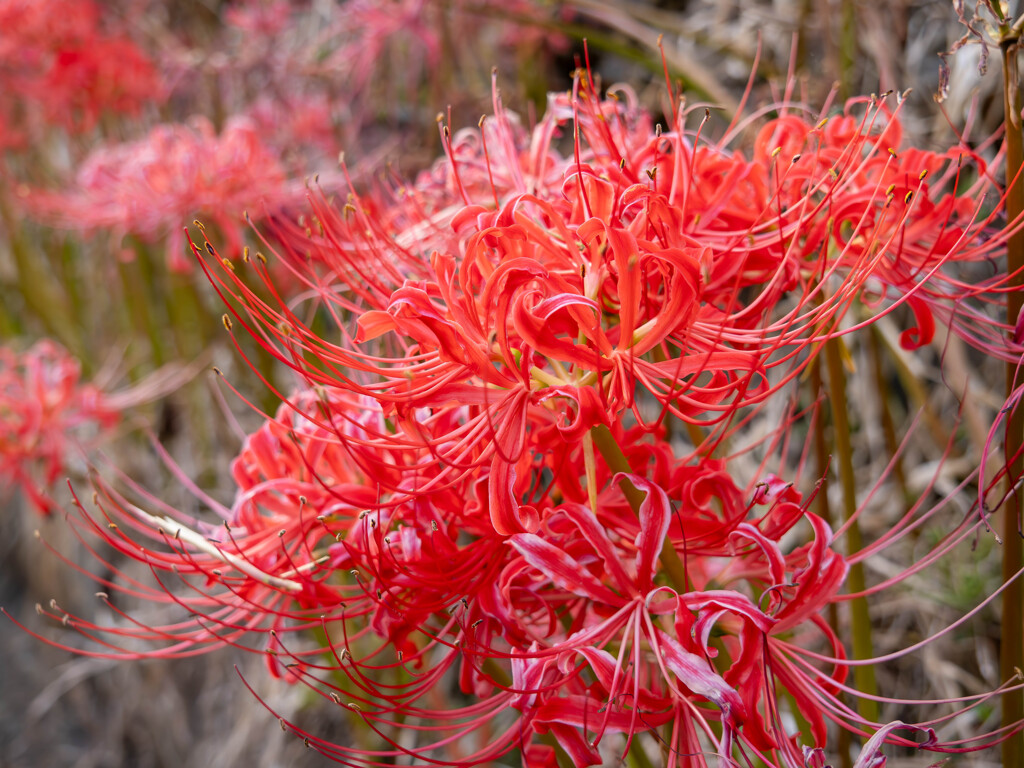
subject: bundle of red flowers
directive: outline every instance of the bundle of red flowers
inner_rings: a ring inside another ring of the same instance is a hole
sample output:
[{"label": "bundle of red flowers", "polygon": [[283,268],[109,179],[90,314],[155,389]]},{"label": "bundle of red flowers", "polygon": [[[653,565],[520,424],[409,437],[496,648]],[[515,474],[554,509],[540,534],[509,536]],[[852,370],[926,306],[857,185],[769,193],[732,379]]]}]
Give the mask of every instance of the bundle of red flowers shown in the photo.
[{"label": "bundle of red flowers", "polygon": [[162,87],[153,64],[128,37],[105,30],[101,22],[101,8],[91,0],[3,0],[0,4],[0,26],[4,31],[0,49],[0,147],[19,147],[51,125],[59,125],[74,133],[90,132],[104,113],[138,114],[143,106],[159,98]]},{"label": "bundle of red flowers", "polygon": [[[602,97],[589,73],[580,72],[571,93],[552,96],[545,120],[526,131],[495,97],[494,117],[454,136],[441,124],[446,157],[416,181],[373,199],[352,195],[340,211],[316,193],[309,233],[278,228],[290,252],[282,261],[306,289],[293,301],[278,299],[261,254],[244,259],[267,284],[257,289],[207,241],[192,247],[229,308],[224,326],[244,329],[305,382],[246,444],[233,469],[239,492],[230,509],[206,499],[222,524],[197,521],[150,498],[142,506],[103,483],[83,521],[117,550],[152,567],[160,589],[115,576],[106,587],[179,605],[188,617],[167,625],[99,627],[55,609],[53,615],[103,643],[102,655],[184,655],[227,644],[250,648],[258,632],[273,673],[308,685],[380,736],[380,743],[332,745],[300,732],[308,744],[343,763],[377,765],[410,758],[436,765],[488,764],[517,749],[525,765],[556,765],[556,743],[578,766],[599,764],[605,747],[644,762],[652,748],[670,765],[821,765],[829,720],[859,733],[878,730],[857,764],[877,765],[879,744],[903,724],[866,721],[841,701],[851,660],[821,609],[839,600],[849,567],[911,528],[915,507],[874,547],[842,555],[833,531],[785,475],[800,475],[802,452],[789,450],[790,415],[768,437],[759,468],[741,470],[735,442],[753,417],[789,393],[820,347],[906,305],[916,322],[901,338],[908,349],[930,342],[937,319],[991,353],[1010,360],[1022,352],[981,310],[1004,288],[1000,278],[967,281],[956,270],[983,261],[1013,228],[984,239],[985,166],[965,148],[935,153],[901,149],[895,96],[856,101],[832,119],[811,119],[790,103],[757,131],[749,157],[732,146],[749,126],[732,126],[718,143],[684,127],[693,113],[674,105],[671,131],[658,130],[625,88]],[[944,752],[978,748],[1001,738],[997,732],[963,745],[938,742],[930,723],[923,747]],[[942,553],[984,522],[977,513],[961,523],[934,551]],[[961,189],[968,163],[977,186]]]}]

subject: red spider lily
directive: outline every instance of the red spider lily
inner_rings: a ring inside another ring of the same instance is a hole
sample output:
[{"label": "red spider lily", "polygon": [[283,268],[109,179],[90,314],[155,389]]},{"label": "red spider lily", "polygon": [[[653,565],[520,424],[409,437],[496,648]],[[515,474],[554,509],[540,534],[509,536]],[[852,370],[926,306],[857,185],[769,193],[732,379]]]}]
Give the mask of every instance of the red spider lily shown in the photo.
[{"label": "red spider lily", "polygon": [[37,131],[44,125],[59,125],[76,133],[91,131],[104,111],[137,114],[142,106],[160,100],[162,89],[157,72],[147,57],[127,38],[108,34],[101,28],[101,8],[89,0],[3,0],[0,4],[0,27],[5,31],[0,46],[0,113],[9,121]]},{"label": "red spider lily", "polygon": [[[774,474],[755,485],[737,483],[729,462],[709,456],[771,397],[785,394],[821,344],[851,330],[851,307],[862,302],[880,316],[907,305],[917,324],[902,339],[908,348],[929,342],[937,315],[974,343],[1006,358],[1021,350],[984,326],[981,303],[1005,288],[1001,277],[971,285],[953,271],[986,258],[1006,234],[984,241],[976,189],[962,199],[957,156],[899,151],[897,115],[875,99],[830,122],[809,122],[788,106],[758,132],[752,159],[729,147],[739,127],[714,144],[684,130],[685,110],[674,109],[672,132],[657,132],[627,92],[601,100],[588,74],[527,135],[495,98],[495,119],[453,138],[442,125],[447,158],[389,200],[352,195],[339,213],[316,193],[306,235],[275,221],[287,254],[282,264],[305,289],[294,301],[281,299],[260,255],[249,261],[267,290],[250,288],[244,272],[205,241],[192,248],[229,308],[225,328],[240,327],[303,377],[306,387],[248,440],[233,469],[239,493],[230,509],[205,499],[223,524],[207,526],[144,494],[139,504],[100,482],[97,515],[78,505],[88,530],[155,573],[157,588],[115,568],[103,587],[185,609],[189,620],[148,623],[121,612],[122,625],[105,628],[53,608],[49,613],[104,644],[106,655],[189,655],[227,644],[266,652],[273,673],[302,683],[361,718],[386,746],[310,744],[341,763],[379,765],[400,757],[441,765],[487,764],[517,747],[528,765],[551,765],[555,753],[537,737],[551,735],[577,765],[597,764],[609,734],[621,734],[627,751],[639,733],[658,732],[673,765],[773,763],[793,767],[819,759],[801,753],[799,736],[823,747],[828,721],[860,733],[882,729],[861,758],[868,765],[895,727],[863,720],[838,699],[853,661],[820,613],[828,605],[860,595],[839,595],[848,569],[931,515],[917,507],[865,550],[840,556],[829,526]],[[683,458],[667,442],[668,418],[705,430]],[[936,557],[983,524],[975,515],[939,543]],[[572,157],[553,148],[572,120]],[[946,752],[983,746],[999,734],[965,745],[924,743]],[[334,338],[313,329],[315,314],[337,327]],[[811,733],[798,735],[786,722],[799,714]],[[463,698],[454,706],[440,690],[451,683]],[[788,417],[772,440],[785,444]],[[935,560],[930,554],[900,578]]]},{"label": "red spider lily", "polygon": [[[259,634],[273,673],[308,685],[354,713],[390,744],[383,750],[309,742],[340,762],[371,765],[402,754],[438,764],[482,765],[518,746],[529,765],[548,764],[551,748],[531,742],[535,734],[551,733],[580,766],[600,763],[597,747],[611,734],[624,734],[627,743],[642,732],[660,728],[677,765],[704,765],[707,751],[788,766],[804,765],[796,736],[785,727],[782,712],[794,705],[811,726],[812,744],[825,745],[825,718],[868,728],[834,697],[844,686],[848,664],[841,643],[819,613],[839,597],[848,562],[832,549],[832,532],[803,506],[798,493],[772,476],[746,494],[732,485],[720,462],[676,468],[688,477],[672,495],[636,475],[627,478],[647,496],[634,516],[613,484],[600,494],[597,514],[577,502],[546,509],[538,531],[501,539],[488,532],[484,509],[459,509],[467,488],[414,496],[390,507],[380,489],[368,487],[366,472],[406,474],[367,441],[383,424],[380,412],[340,393],[306,393],[250,438],[234,467],[240,490],[232,509],[218,509],[227,524],[218,528],[188,520],[151,497],[146,506],[163,508],[164,518],[143,511],[103,485],[97,499],[107,521],[84,518],[108,544],[153,568],[159,583],[153,588],[113,566],[103,589],[185,607],[191,619],[152,627],[117,611],[128,620],[119,627],[104,627],[51,606],[50,614],[104,645],[101,655],[185,656],[227,644],[252,649],[251,634]],[[686,585],[667,583],[660,560],[667,539],[686,563]],[[476,703],[454,708],[436,699],[435,689],[452,674]],[[783,544],[802,519],[810,524],[813,540],[788,552]],[[395,718],[419,723],[412,741],[389,736]],[[695,486],[705,484],[724,505],[716,514],[692,500],[711,497]],[[301,639],[311,630],[323,631],[328,652]],[[700,535],[717,513],[718,535]],[[183,592],[166,580],[172,573],[188,585]],[[908,531],[914,512],[896,528]],[[445,757],[458,744],[462,758]],[[956,750],[932,740],[928,748]],[[141,651],[138,640],[159,648]]]},{"label": "red spider lily", "polygon": [[225,20],[230,24],[250,34],[270,36],[279,34],[286,30],[292,7],[288,0],[241,0],[233,3],[226,9]]},{"label": "red spider lily", "polygon": [[218,135],[206,120],[195,120],[189,125],[165,125],[155,128],[144,140],[95,149],[79,169],[75,186],[69,193],[38,193],[27,204],[40,216],[60,226],[90,231],[106,227],[122,234],[132,233],[150,240],[169,235],[167,250],[170,267],[181,272],[192,268],[183,254],[181,226],[197,214],[208,216],[231,242],[231,252],[241,252],[239,229],[246,209],[262,210],[264,205],[273,207],[295,197],[275,156],[267,149],[251,124],[240,120],[231,121]]},{"label": "red spider lily", "polygon": [[[21,487],[40,511],[49,513],[55,506],[43,489],[51,487],[63,471],[77,432],[84,438],[87,431],[109,430],[118,421],[119,413],[97,387],[81,382],[79,363],[56,345],[45,341],[37,344],[22,356],[7,347],[0,347],[0,455],[3,459],[1,476],[10,484]],[[35,482],[33,470],[37,466],[42,468],[42,483]]]},{"label": "red spider lily", "polygon": [[[476,132],[451,138],[443,127],[448,158],[386,208],[353,196],[340,216],[314,195],[317,231],[300,245],[324,271],[294,271],[312,299],[343,329],[341,344],[326,341],[306,325],[297,306],[270,306],[233,271],[211,275],[221,291],[246,305],[257,331],[241,313],[235,315],[278,357],[315,384],[345,387],[375,399],[400,423],[402,445],[423,446],[413,414],[428,408],[433,420],[454,415],[451,439],[427,446],[443,463],[446,482],[466,473],[489,477],[490,517],[498,534],[509,535],[536,527],[536,510],[514,499],[525,490],[522,468],[531,431],[553,428],[569,447],[578,446],[593,426],[613,424],[627,413],[648,430],[668,415],[713,429],[705,448],[725,437],[739,408],[763,402],[800,373],[821,341],[834,335],[857,299],[876,307],[876,318],[906,303],[918,322],[902,339],[910,347],[930,341],[937,312],[976,344],[1001,357],[1014,354],[970,302],[1002,285],[998,278],[975,285],[946,277],[945,268],[986,258],[993,243],[978,243],[980,228],[972,196],[956,197],[960,166],[945,155],[891,149],[900,138],[897,119],[876,99],[859,115],[811,124],[788,112],[759,131],[752,162],[723,143],[705,146],[685,133],[680,109],[675,133],[659,134],[628,97],[600,100],[593,87],[578,80],[572,94],[553,98],[547,118],[527,138],[495,97],[495,117]],[[575,119],[573,158],[560,158],[551,143],[570,117]],[[642,410],[644,401],[656,404],[654,420]]]},{"label": "red spider lily", "polygon": [[6,485],[21,488],[40,512],[50,513],[57,507],[48,492],[76,454],[110,436],[122,413],[134,406],[162,395],[181,384],[186,373],[167,368],[127,390],[107,393],[101,386],[83,381],[79,362],[56,343],[44,339],[20,355],[9,347],[0,347],[0,474]]},{"label": "red spider lily", "polygon": [[[456,600],[477,578],[498,543],[487,525],[458,510],[472,490],[464,486],[411,497],[406,486],[416,486],[424,471],[399,451],[376,446],[385,421],[367,402],[344,395],[307,392],[282,407],[278,416],[249,437],[232,470],[239,489],[234,504],[227,509],[187,483],[224,522],[217,527],[181,513],[137,488],[146,507],[161,511],[156,516],[102,482],[94,499],[102,519],[97,519],[76,502],[86,530],[105,539],[116,550],[148,565],[161,578],[185,579],[189,586],[186,595],[162,598],[187,608],[196,620],[156,627],[130,626],[114,632],[124,638],[162,644],[152,655],[186,655],[232,643],[249,633],[298,631],[320,622],[324,610],[342,607],[346,617],[369,616],[368,622],[398,648],[404,647],[404,637]],[[128,585],[105,581],[103,587],[152,600],[158,593],[110,563],[106,565]],[[359,574],[353,582],[342,585],[330,576],[351,571]],[[129,653],[130,644],[104,643],[112,654]],[[75,626],[84,631],[103,631],[74,616]],[[457,542],[459,532],[477,538],[471,547]]]}]

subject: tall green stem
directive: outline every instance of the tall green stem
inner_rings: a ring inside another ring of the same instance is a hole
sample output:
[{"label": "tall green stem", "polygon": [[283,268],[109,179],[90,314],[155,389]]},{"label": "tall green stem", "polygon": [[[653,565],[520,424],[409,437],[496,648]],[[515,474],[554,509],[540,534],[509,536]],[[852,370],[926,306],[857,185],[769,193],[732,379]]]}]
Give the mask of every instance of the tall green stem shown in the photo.
[{"label": "tall green stem", "polygon": [[[853,462],[845,378],[839,338],[830,338],[825,344],[825,354],[828,373],[828,391],[834,431],[834,443],[843,502],[844,521],[849,521],[857,510],[856,487]],[[855,659],[870,659],[873,655],[870,617],[866,598],[858,597],[851,601],[851,627],[853,638],[853,655]],[[855,682],[860,693],[877,696],[877,684],[873,665],[863,665],[854,668]],[[853,592],[864,591],[866,583],[863,566],[860,562],[851,564],[848,579],[849,590]],[[877,701],[861,697],[858,701],[858,710],[862,718],[872,723],[880,721]],[[846,529],[847,555],[859,552],[863,547],[859,525],[855,521]]]},{"label": "tall green stem", "polygon": [[81,336],[68,310],[65,297],[50,276],[48,266],[43,263],[43,255],[33,252],[21,226],[8,200],[0,192],[0,219],[9,234],[9,242],[17,273],[17,286],[25,305],[43,325],[47,333],[55,337],[82,361],[87,358]]},{"label": "tall green stem", "polygon": [[[1006,213],[1011,224],[1019,222],[1024,211],[1024,181],[1020,177],[1024,153],[1022,141],[1021,108],[1017,61],[1019,38],[1016,34],[1008,34],[1000,40],[1004,82],[1004,107],[1007,190]],[[1006,427],[1005,454],[1012,487],[1004,507],[1003,522],[1003,579],[1008,581],[1020,570],[1024,556],[1020,528],[1022,500],[1016,482],[1024,473],[1024,462],[1019,455],[1024,442],[1024,409],[1019,406],[1010,412]],[[1000,660],[1001,678],[1006,682],[1022,664],[1024,653],[1024,586],[1018,578],[1003,592]],[[1018,232],[1007,241],[1007,268],[1012,289],[1007,295],[1007,323],[1015,329],[1024,301],[1021,290],[1024,285],[1024,233]],[[1019,733],[1003,743],[1003,768],[1024,768],[1024,734]],[[1024,694],[1019,691],[1004,695],[1002,721],[1005,727],[1024,720]],[[1019,386],[1024,378],[1015,363],[1008,363],[1006,369],[1006,386],[1008,395]]]},{"label": "tall green stem", "polygon": [[912,502],[912,495],[909,490],[902,458],[898,453],[900,447],[895,424],[891,411],[892,398],[890,397],[888,382],[883,364],[880,336],[881,334],[877,327],[872,327],[868,339],[868,345],[876,388],[879,394],[880,416],[883,435],[888,456],[893,459],[892,475],[902,494],[904,510],[908,510]]},{"label": "tall green stem", "polygon": [[[820,412],[815,420],[814,443],[817,473],[821,484],[815,499],[817,513],[829,526],[834,528],[834,521],[829,501],[829,478],[828,471],[830,456],[825,431],[825,417]],[[851,733],[844,728],[839,728],[836,747],[840,768],[852,768],[853,763],[851,755]],[[811,391],[816,399],[825,390],[822,375],[822,360],[820,356],[816,356],[811,363]],[[839,637],[839,623],[838,606],[834,601],[827,605],[826,616],[829,625]],[[846,698],[840,693],[840,698]]]}]

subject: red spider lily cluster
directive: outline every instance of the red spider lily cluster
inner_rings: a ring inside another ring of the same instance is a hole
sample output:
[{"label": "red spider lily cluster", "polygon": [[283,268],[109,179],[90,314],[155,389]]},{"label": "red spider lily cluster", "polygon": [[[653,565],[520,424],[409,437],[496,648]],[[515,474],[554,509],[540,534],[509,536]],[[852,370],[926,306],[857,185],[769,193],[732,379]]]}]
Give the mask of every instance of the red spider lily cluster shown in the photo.
[{"label": "red spider lily cluster", "polygon": [[121,404],[93,385],[82,381],[79,363],[64,350],[51,342],[42,341],[20,356],[8,347],[0,347],[0,474],[6,485],[20,487],[41,512],[50,513],[57,507],[43,489],[50,488],[65,471],[66,461],[72,452],[71,446],[81,440],[87,441],[112,428],[119,421]]},{"label": "red spider lily cluster", "polygon": [[136,234],[150,241],[167,237],[168,266],[174,271],[189,271],[194,265],[187,257],[180,226],[190,215],[203,214],[234,242],[232,252],[242,252],[239,231],[243,212],[248,208],[261,211],[296,199],[297,190],[289,187],[287,176],[278,159],[263,142],[253,123],[243,120],[232,121],[218,134],[206,120],[197,119],[190,125],[159,125],[142,140],[98,148],[88,155],[78,171],[75,185],[66,192],[36,194],[28,203],[37,215],[60,226],[90,231],[107,230],[120,234]]},{"label": "red spider lily cluster", "polygon": [[4,30],[0,44],[0,148],[21,146],[48,125],[59,125],[75,133],[91,131],[103,113],[136,114],[160,92],[161,86],[154,67],[149,58],[120,30],[105,30],[101,22],[100,6],[90,0],[3,0],[0,4],[0,29]]},{"label": "red spider lily cluster", "polygon": [[[139,236],[146,244],[165,240],[171,272],[187,272],[192,266],[181,234],[183,225],[197,216],[218,227],[232,254],[240,253],[246,230],[243,213],[258,218],[302,199],[302,177],[317,172],[325,189],[341,185],[330,169],[343,139],[348,148],[387,144],[387,140],[365,138],[395,132],[367,130],[388,105],[405,99],[436,74],[446,34],[468,35],[468,27],[479,28],[479,18],[460,5],[450,10],[417,0],[344,3],[344,11],[326,12],[303,2],[230,2],[212,52],[183,34],[147,28],[142,5],[119,12],[88,2],[6,0],[0,3],[0,87],[0,147],[39,149],[43,143],[26,141],[58,127],[76,139],[60,152],[43,152],[25,167],[12,163],[8,205],[49,226],[87,233]],[[177,121],[149,123],[149,130],[107,131],[106,141],[87,141],[101,116],[119,113],[138,118],[146,106],[184,113]],[[380,66],[398,49],[409,55],[398,73],[383,73]],[[123,33],[129,29],[156,39],[149,56]],[[525,17],[533,4],[516,2],[505,9]],[[75,172],[59,166],[67,148]],[[224,119],[208,120],[210,100]]]},{"label": "red spider lily cluster", "polygon": [[67,475],[69,464],[78,461],[93,448],[109,439],[125,413],[143,403],[158,398],[179,387],[192,373],[176,366],[168,366],[130,387],[115,391],[97,383],[84,381],[80,362],[53,341],[43,340],[21,353],[8,346],[0,346],[0,471],[1,489],[19,487],[40,512],[49,514],[60,507],[48,494],[56,482]]},{"label": "red spider lily cluster", "polygon": [[[930,342],[938,321],[992,355],[1011,360],[1022,351],[984,311],[1005,289],[1005,275],[980,280],[971,274],[1013,230],[985,236],[993,214],[983,214],[986,166],[964,147],[938,153],[901,148],[896,96],[853,101],[824,120],[784,103],[764,125],[734,124],[717,143],[701,135],[705,113],[673,106],[670,131],[661,132],[626,88],[601,95],[589,74],[579,74],[571,93],[552,95],[545,118],[529,131],[494,98],[494,116],[455,136],[441,123],[446,156],[416,180],[375,196],[350,196],[340,209],[316,193],[309,228],[271,222],[301,295],[280,299],[260,253],[232,263],[205,240],[192,249],[227,304],[226,329],[246,331],[304,382],[247,441],[232,468],[238,494],[228,507],[194,489],[220,523],[194,519],[151,496],[126,494],[100,482],[90,511],[78,501],[82,524],[119,552],[151,568],[158,584],[143,584],[113,561],[104,587],[184,610],[181,619],[145,623],[134,617],[107,627],[53,608],[49,613],[105,646],[99,655],[176,657],[229,645],[265,653],[271,673],[306,685],[380,737],[376,744],[330,744],[294,728],[311,746],[344,764],[382,765],[401,758],[441,765],[490,765],[515,749],[528,766],[556,766],[556,745],[580,767],[654,745],[668,765],[822,765],[829,723],[874,736],[857,765],[877,765],[883,739],[912,745],[896,728],[925,730],[924,748],[951,753],[985,747],[1003,733],[955,744],[939,742],[929,724],[867,722],[843,701],[852,661],[823,608],[857,596],[842,593],[848,570],[934,512],[914,507],[872,546],[847,554],[836,530],[810,509],[814,486],[798,491],[805,459],[789,438],[799,423],[793,385],[821,348],[892,312],[913,321],[900,340],[908,350]],[[744,461],[743,430],[781,400],[781,422],[758,446],[760,462]],[[910,574],[985,524],[975,507]],[[752,152],[731,146],[753,134]]]}]

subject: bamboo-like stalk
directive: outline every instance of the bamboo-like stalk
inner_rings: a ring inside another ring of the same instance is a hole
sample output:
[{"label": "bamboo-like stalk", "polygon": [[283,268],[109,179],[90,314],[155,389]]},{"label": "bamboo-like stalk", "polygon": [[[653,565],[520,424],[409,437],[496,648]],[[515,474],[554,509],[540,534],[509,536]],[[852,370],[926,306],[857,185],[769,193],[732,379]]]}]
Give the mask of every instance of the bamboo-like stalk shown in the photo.
[{"label": "bamboo-like stalk", "polygon": [[[632,473],[632,469],[610,430],[605,425],[599,425],[591,429],[592,440],[613,473]],[[665,570],[673,587],[682,592],[688,589],[688,581],[685,568],[669,538],[667,536],[660,554],[660,563]],[[626,479],[620,481],[620,487],[634,511],[638,512],[645,495]]]},{"label": "bamboo-like stalk", "polygon": [[[845,375],[839,338],[830,338],[825,344],[825,355],[828,374],[828,393],[831,409],[838,474],[842,493],[844,521],[849,521],[857,510],[856,485],[853,464]],[[868,659],[873,656],[870,616],[866,598],[860,596],[850,601],[853,658]],[[871,664],[854,667],[854,677],[857,688],[861,693],[873,696],[878,692],[874,668]],[[863,563],[851,564],[847,583],[851,592],[863,592],[866,587]],[[862,697],[858,699],[858,710],[862,718],[871,723],[879,723],[879,707],[875,700]],[[855,522],[846,530],[847,556],[862,550],[863,546],[859,525]]]},{"label": "bamboo-like stalk", "polygon": [[17,287],[26,306],[42,324],[47,333],[55,337],[78,358],[84,362],[87,357],[82,338],[69,312],[64,294],[49,276],[48,271],[32,253],[21,226],[8,200],[0,192],[0,219],[9,234],[9,244],[17,272]]},{"label": "bamboo-like stalk", "polygon": [[[162,331],[154,315],[154,310],[143,278],[139,273],[138,261],[130,263],[119,262],[118,266],[125,301],[129,307],[135,332],[144,333],[148,342],[150,360],[155,367],[163,365],[168,358],[165,352]],[[139,375],[135,370],[133,378]]]},{"label": "bamboo-like stalk", "polygon": [[[829,481],[828,470],[830,458],[825,430],[825,422],[824,415],[819,413],[815,420],[814,445],[817,472],[821,485],[815,498],[817,513],[830,527],[834,527],[834,520],[829,501]],[[839,728],[836,749],[839,759],[840,768],[852,768],[853,764],[850,750],[852,738],[850,732],[844,728]],[[810,366],[811,382],[811,392],[816,397],[825,390],[822,375],[822,358],[816,355]],[[826,618],[831,628],[838,635],[839,620],[838,615],[838,605],[831,601],[826,608]]]},{"label": "bamboo-like stalk", "polygon": [[[1004,112],[1007,190],[1006,211],[1009,222],[1019,221],[1024,211],[1024,182],[1019,178],[1024,158],[1024,141],[1022,137],[1021,107],[1017,55],[1020,35],[1002,20],[1000,46],[1002,57],[1004,85]],[[1006,422],[1005,453],[1011,482],[1015,484],[1005,503],[1003,515],[1003,582],[1012,578],[1021,567],[1024,554],[1020,532],[1022,500],[1015,481],[1024,474],[1024,462],[1019,455],[1024,442],[1024,408],[1018,407],[1011,412]],[[1001,678],[1005,681],[1014,676],[1024,657],[1024,586],[1018,578],[1003,592],[1000,655]],[[1020,273],[1024,268],[1024,233],[1018,232],[1009,238],[1007,244],[1007,269],[1012,289],[1007,295],[1007,323],[1015,329],[1024,301],[1024,277]],[[1024,768],[1024,733],[1019,733],[1002,743],[1003,768]],[[1004,726],[1014,725],[1024,719],[1024,694],[1018,691],[1003,696],[1002,722]],[[1006,386],[1008,395],[1021,384],[1022,376],[1016,363],[1008,363],[1006,369]]]},{"label": "bamboo-like stalk", "polygon": [[846,99],[853,95],[855,89],[854,78],[858,70],[857,61],[859,45],[857,25],[857,13],[855,0],[841,0],[840,7],[840,23],[838,47],[840,97]]},{"label": "bamboo-like stalk", "polygon": [[904,511],[908,510],[913,501],[909,489],[902,457],[897,455],[900,447],[894,420],[890,409],[891,399],[882,359],[880,333],[877,328],[872,327],[868,340],[868,346],[876,388],[879,394],[880,417],[887,455],[894,458],[892,475],[902,495]]}]

